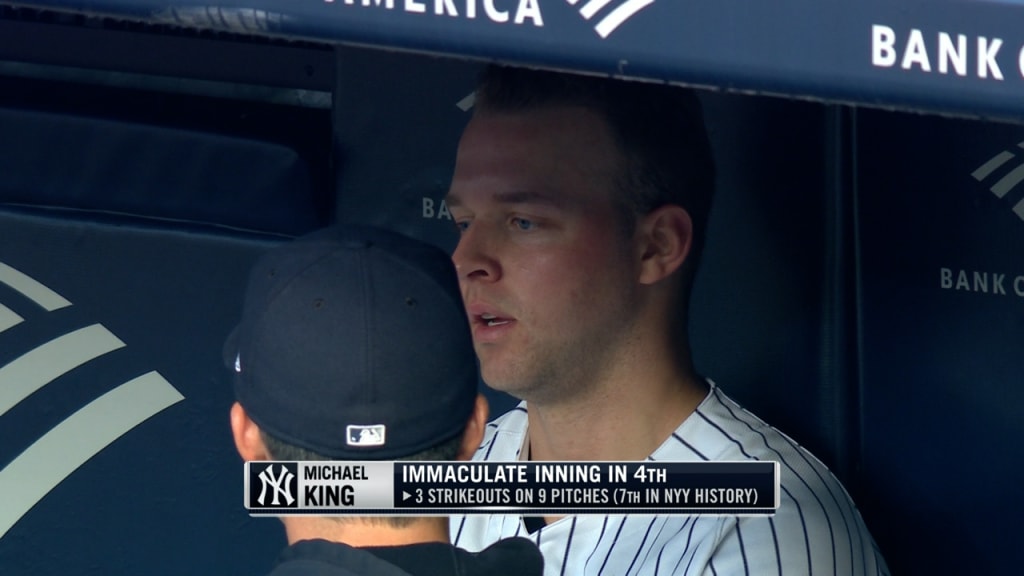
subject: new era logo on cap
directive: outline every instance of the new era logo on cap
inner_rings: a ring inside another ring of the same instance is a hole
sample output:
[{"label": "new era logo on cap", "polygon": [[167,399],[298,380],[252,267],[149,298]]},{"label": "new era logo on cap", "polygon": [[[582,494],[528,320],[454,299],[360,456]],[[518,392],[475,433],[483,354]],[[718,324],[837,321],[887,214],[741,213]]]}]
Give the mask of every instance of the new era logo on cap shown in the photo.
[{"label": "new era logo on cap", "polygon": [[346,427],[347,435],[347,445],[357,447],[383,446],[385,443],[385,435],[386,429],[385,425],[377,424],[379,425],[350,425]]}]

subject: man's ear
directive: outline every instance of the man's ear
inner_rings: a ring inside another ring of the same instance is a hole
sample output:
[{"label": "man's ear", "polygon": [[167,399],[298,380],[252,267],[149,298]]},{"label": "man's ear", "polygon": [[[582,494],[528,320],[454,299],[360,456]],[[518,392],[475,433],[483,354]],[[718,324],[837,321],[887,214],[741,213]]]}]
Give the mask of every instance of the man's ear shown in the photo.
[{"label": "man's ear", "polygon": [[693,225],[689,213],[681,206],[669,204],[658,208],[645,215],[639,220],[637,230],[638,247],[640,254],[640,272],[639,281],[643,284],[653,284],[669,276],[681,267],[689,254],[693,238]]},{"label": "man's ear", "polygon": [[487,401],[483,394],[478,394],[474,407],[466,426],[460,448],[456,456],[456,460],[470,460],[480,445],[483,439],[484,432],[489,414],[489,406]]},{"label": "man's ear", "polygon": [[241,404],[235,401],[230,411],[230,423],[236,448],[244,461],[269,460],[269,455],[262,439],[258,425],[250,419]]}]

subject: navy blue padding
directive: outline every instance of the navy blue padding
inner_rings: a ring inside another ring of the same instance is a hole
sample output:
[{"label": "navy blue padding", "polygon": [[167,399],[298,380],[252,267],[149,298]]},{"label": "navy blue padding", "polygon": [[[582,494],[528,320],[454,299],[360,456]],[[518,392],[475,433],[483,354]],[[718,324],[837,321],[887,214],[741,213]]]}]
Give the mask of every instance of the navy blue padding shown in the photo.
[{"label": "navy blue padding", "polygon": [[1021,482],[1024,477],[1024,353],[1024,186],[1020,186],[1024,127],[880,112],[860,112],[857,130],[862,348],[863,483],[867,497],[860,502],[868,519],[884,519],[871,525],[894,574],[1014,574],[1024,563]]},{"label": "navy blue padding", "polygon": [[0,203],[66,207],[203,223],[294,235],[327,223],[315,200],[308,164],[295,150],[280,144],[213,133],[177,129],[145,124],[17,109],[0,109]]},{"label": "navy blue padding", "polygon": [[842,353],[823,337],[829,304],[825,297],[828,229],[836,224],[828,220],[825,208],[827,197],[837,193],[827,180],[826,119],[831,109],[821,105],[783,100],[708,93],[701,95],[716,159],[718,186],[711,215],[706,248],[691,305],[691,337],[696,367],[751,411],[807,447],[840,476],[848,443],[853,441],[841,418],[836,418],[842,381],[837,382],[829,361]]},{"label": "navy blue padding", "polygon": [[242,466],[231,439],[227,413],[234,398],[230,375],[221,357],[224,338],[240,317],[244,283],[252,260],[280,238],[215,232],[204,229],[101,222],[75,218],[66,212],[29,213],[0,210],[0,261],[58,292],[72,305],[49,312],[0,282],[0,303],[24,319],[0,333],[0,367],[38,346],[73,330],[98,323],[125,343],[124,347],[89,361],[44,386],[0,416],[0,471],[42,435],[94,399],[137,376],[155,370],[185,398],[140,423],[83,464],[27,512],[0,540],[0,563],[5,574],[158,575],[205,574],[258,574],[266,571],[285,540],[281,524],[273,519],[249,519],[243,507]]},{"label": "navy blue padding", "polygon": [[[472,110],[458,107],[472,92],[478,70],[478,65],[448,59],[430,58],[380,51],[339,47],[337,75],[340,81],[335,92],[335,136],[339,157],[336,207],[337,221],[383,227],[420,239],[450,251],[458,238],[454,224],[442,201],[447,192],[459,135]],[[517,404],[517,399],[487,387],[481,381],[480,390],[488,399],[492,417],[502,414]]]},{"label": "navy blue padding", "polygon": [[480,66],[468,62],[362,49],[338,48],[338,87],[335,92],[335,137],[340,156],[337,174],[337,218],[341,221],[383,226],[425,240],[445,249],[451,249],[459,237],[454,224],[442,201],[448,190],[459,137],[472,112],[465,100],[472,94]]}]

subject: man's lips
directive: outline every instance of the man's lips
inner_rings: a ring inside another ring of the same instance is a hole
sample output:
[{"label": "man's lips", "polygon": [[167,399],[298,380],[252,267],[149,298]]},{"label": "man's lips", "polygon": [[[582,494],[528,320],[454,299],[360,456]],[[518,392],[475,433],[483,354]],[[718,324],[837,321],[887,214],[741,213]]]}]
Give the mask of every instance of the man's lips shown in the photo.
[{"label": "man's lips", "polygon": [[505,325],[513,321],[512,319],[498,316],[491,314],[483,314],[476,318],[478,322],[490,327]]},{"label": "man's lips", "polygon": [[482,303],[475,303],[467,306],[467,313],[470,318],[474,340],[481,342],[490,342],[495,340],[510,329],[517,320],[494,306]]},{"label": "man's lips", "polygon": [[512,316],[497,306],[481,301],[476,301],[466,305],[466,311],[471,320],[475,322],[490,323],[515,320]]}]

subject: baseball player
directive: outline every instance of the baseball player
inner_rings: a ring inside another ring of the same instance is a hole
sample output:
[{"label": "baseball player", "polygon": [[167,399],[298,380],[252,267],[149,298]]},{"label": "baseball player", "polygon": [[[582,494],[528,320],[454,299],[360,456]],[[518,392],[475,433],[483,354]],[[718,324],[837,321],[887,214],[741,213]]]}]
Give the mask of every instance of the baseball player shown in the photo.
[{"label": "baseball player", "polygon": [[[234,369],[236,399],[229,416],[236,447],[244,460],[467,460],[480,441],[487,416],[487,404],[477,392],[477,374],[468,330],[451,261],[445,252],[397,234],[367,228],[324,229],[270,251],[257,262],[250,275],[241,322],[225,345],[225,361]],[[541,575],[542,561],[535,544],[521,538],[500,541],[477,555],[450,546],[447,517],[282,517],[289,543],[272,572],[272,576],[324,575],[338,576]]]},{"label": "baseball player", "polygon": [[489,424],[475,458],[487,460],[648,460],[657,461],[774,460],[781,464],[781,505],[775,516],[577,516],[534,518],[517,515],[461,516],[452,518],[451,532],[455,545],[476,551],[504,537],[527,536],[540,546],[548,575],[887,574],[887,568],[851,498],[824,465],[790,439],[736,404],[713,382],[695,373],[687,333],[688,300],[703,246],[714,183],[713,163],[698,101],[693,93],[674,87],[491,66],[478,86],[474,115],[463,133],[447,203],[462,235],[453,255],[484,381],[523,400],[518,407]]}]

